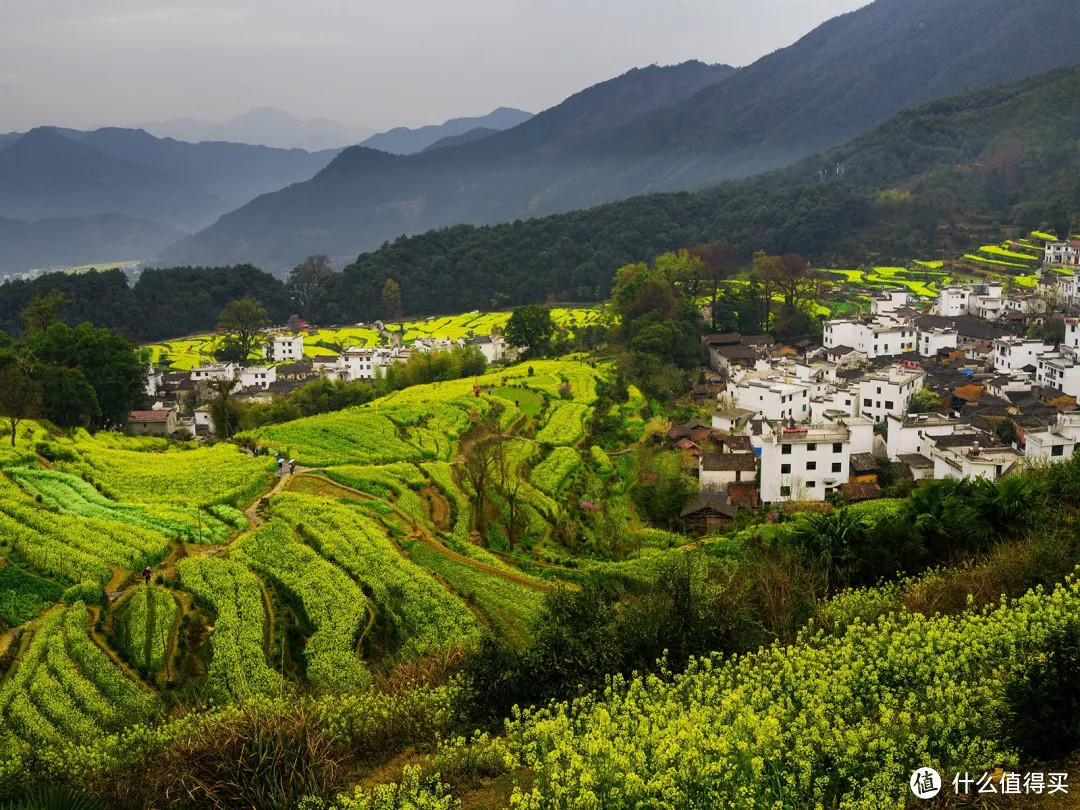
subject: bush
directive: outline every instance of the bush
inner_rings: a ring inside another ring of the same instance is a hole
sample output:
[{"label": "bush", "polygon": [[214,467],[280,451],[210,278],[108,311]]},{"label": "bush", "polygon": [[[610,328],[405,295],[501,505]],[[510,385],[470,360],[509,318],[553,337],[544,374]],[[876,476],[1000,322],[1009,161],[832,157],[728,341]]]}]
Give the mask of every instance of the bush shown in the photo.
[{"label": "bush", "polygon": [[105,601],[105,592],[103,587],[100,583],[92,581],[85,581],[71,587],[64,591],[61,597],[66,604],[71,605],[81,601],[89,605],[103,605]]},{"label": "bush", "polygon": [[1006,684],[1005,693],[1007,708],[1003,721],[1003,733],[1028,762],[1061,761],[1080,747],[1080,625],[1074,622],[1052,634],[1045,645],[1045,653],[1031,660],[1014,680]]}]

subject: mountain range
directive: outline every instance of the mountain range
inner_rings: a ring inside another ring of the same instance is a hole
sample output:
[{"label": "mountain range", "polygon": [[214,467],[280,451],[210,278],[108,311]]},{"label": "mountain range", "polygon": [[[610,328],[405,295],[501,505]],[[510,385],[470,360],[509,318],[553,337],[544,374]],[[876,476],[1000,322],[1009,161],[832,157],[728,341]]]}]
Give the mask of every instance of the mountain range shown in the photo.
[{"label": "mountain range", "polygon": [[[468,142],[479,139],[476,130],[484,130],[490,134],[512,128],[530,119],[533,114],[514,108],[501,107],[484,116],[456,118],[440,124],[411,129],[406,127],[398,127],[365,139],[358,145],[389,153],[406,155],[424,151],[439,142],[444,146],[453,145],[457,142]],[[471,133],[471,137],[463,141],[453,141]]]},{"label": "mountain range", "polygon": [[147,259],[193,230],[211,223],[220,215],[264,193],[311,177],[334,158],[336,150],[313,153],[223,142],[190,143],[155,137],[139,129],[103,128],[89,132],[41,126],[26,133],[10,133],[0,136],[0,217],[5,219],[0,254],[0,271],[55,266],[57,262],[98,260]]},{"label": "mountain range", "polygon": [[902,109],[957,91],[1011,81],[1080,60],[1080,19],[1073,0],[880,0],[827,22],[791,46],[740,69],[694,63],[637,70],[584,91],[520,125],[477,141],[407,156],[391,156],[361,147],[348,148],[311,180],[256,199],[163,253],[166,263],[209,263],[251,261],[280,270],[312,251],[343,257],[374,248],[392,237],[460,223],[495,223],[583,208],[643,193],[696,188],[777,168],[850,139]]},{"label": "mountain range", "polygon": [[133,126],[161,138],[171,138],[192,143],[207,141],[224,141],[289,149],[296,148],[312,151],[341,148],[358,143],[375,134],[375,129],[351,126],[325,118],[305,120],[274,107],[259,107],[222,122],[211,122],[189,118],[179,118],[166,121],[140,124]]}]

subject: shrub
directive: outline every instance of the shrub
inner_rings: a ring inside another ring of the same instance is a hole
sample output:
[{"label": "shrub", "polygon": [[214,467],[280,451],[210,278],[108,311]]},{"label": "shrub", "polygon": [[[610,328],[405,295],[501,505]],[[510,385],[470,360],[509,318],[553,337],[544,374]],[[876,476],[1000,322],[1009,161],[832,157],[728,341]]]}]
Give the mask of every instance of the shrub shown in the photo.
[{"label": "shrub", "polygon": [[1046,642],[1045,653],[1032,659],[1015,679],[1006,684],[1005,693],[1007,708],[1003,721],[1004,736],[1030,761],[1060,761],[1080,747],[1080,624],[1074,622],[1053,633]]}]

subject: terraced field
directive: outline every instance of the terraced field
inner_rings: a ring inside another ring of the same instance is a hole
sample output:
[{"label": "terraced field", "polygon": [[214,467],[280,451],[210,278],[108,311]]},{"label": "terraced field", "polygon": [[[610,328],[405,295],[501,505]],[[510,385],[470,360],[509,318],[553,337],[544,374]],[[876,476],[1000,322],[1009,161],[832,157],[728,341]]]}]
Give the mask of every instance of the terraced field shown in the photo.
[{"label": "terraced field", "polygon": [[[392,667],[474,645],[486,630],[519,644],[526,639],[552,581],[528,574],[512,561],[476,544],[474,493],[460,470],[469,432],[482,421],[503,432],[508,467],[517,478],[518,542],[542,545],[552,536],[565,509],[558,499],[582,474],[611,476],[613,466],[599,448],[576,450],[591,416],[603,371],[573,361],[536,361],[481,377],[408,389],[366,406],[265,428],[247,437],[299,460],[298,475],[275,482],[267,457],[253,458],[231,443],[202,447],[110,434],[60,433],[41,423],[21,425],[15,448],[0,456],[0,617],[18,628],[16,661],[0,684],[0,759],[17,758],[34,746],[97,739],[111,731],[161,715],[156,688],[192,681],[210,701],[225,703],[305,685],[320,693],[364,690]],[[509,508],[504,491],[493,485],[487,502],[493,519],[502,521]],[[139,576],[145,567],[152,569],[149,587]],[[44,446],[55,463],[37,455]]]}]

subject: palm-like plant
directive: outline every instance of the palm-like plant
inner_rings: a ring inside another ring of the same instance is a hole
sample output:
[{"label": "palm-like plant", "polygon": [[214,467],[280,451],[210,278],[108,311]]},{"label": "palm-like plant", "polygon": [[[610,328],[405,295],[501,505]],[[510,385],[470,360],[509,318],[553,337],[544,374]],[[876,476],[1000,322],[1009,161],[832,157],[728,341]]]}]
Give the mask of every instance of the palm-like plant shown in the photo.
[{"label": "palm-like plant", "polygon": [[844,508],[832,513],[811,515],[802,519],[795,529],[794,538],[806,555],[816,558],[829,573],[831,579],[845,585],[851,583],[865,563],[863,557],[869,536],[869,528],[865,521],[848,509]]},{"label": "palm-like plant", "polygon": [[63,786],[54,786],[39,790],[16,803],[4,806],[4,810],[105,810],[106,805],[104,801],[84,791],[78,790]]}]

